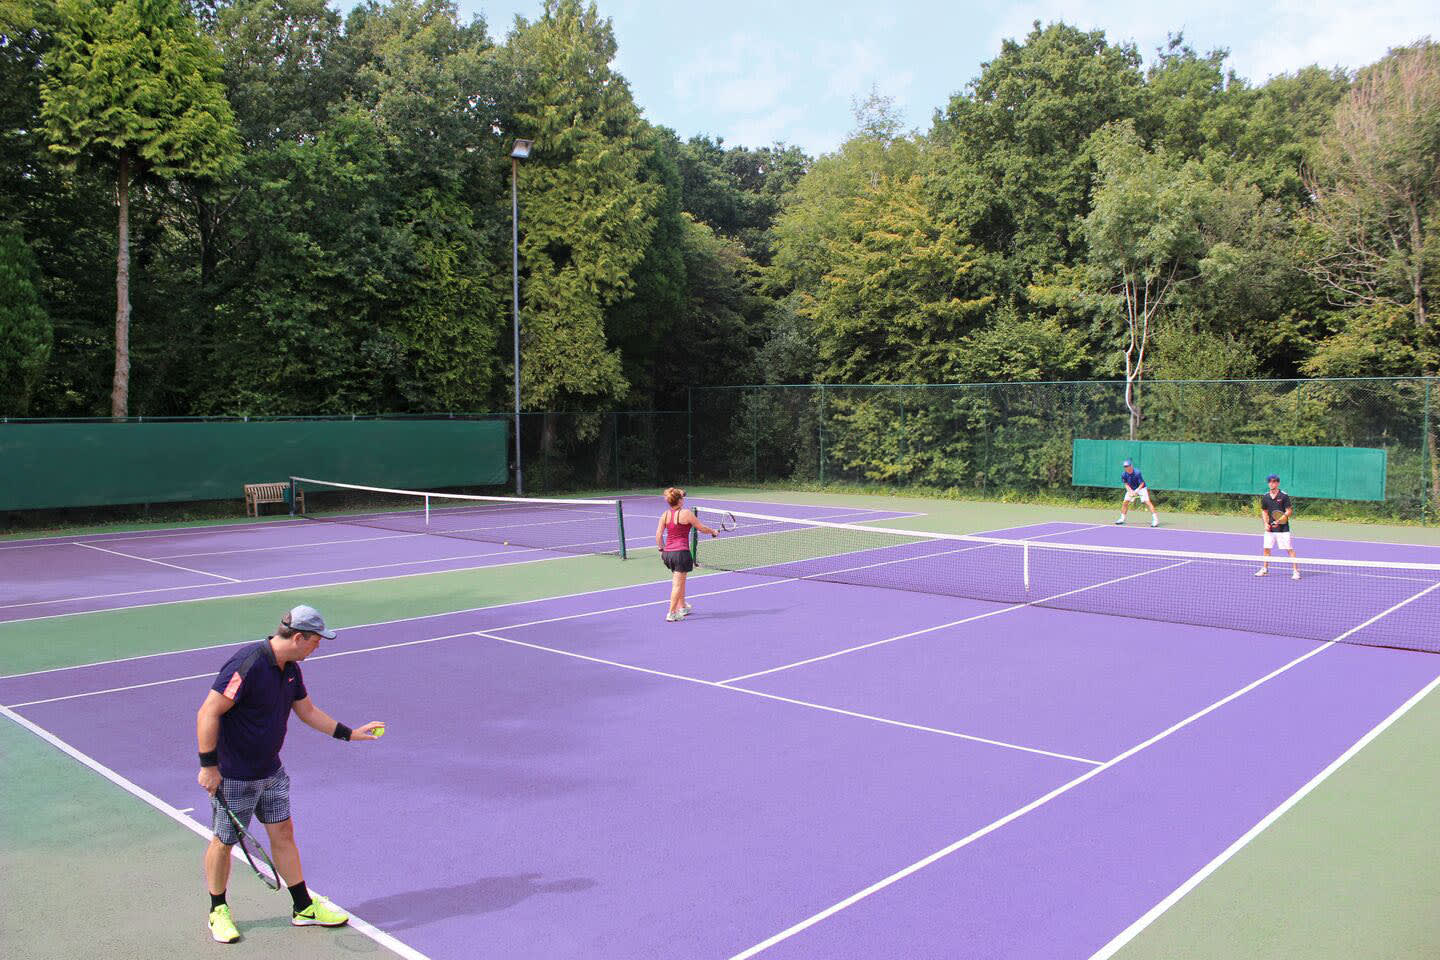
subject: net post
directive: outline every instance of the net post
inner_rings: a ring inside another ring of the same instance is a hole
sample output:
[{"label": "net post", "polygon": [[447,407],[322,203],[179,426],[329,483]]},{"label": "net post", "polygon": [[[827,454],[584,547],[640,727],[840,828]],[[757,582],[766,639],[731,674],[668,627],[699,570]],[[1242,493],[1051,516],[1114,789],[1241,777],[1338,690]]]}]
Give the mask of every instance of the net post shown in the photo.
[{"label": "net post", "polygon": [[427,494],[423,497],[424,505],[425,526],[428,528],[430,525],[430,505],[431,497]]},{"label": "net post", "polygon": [[623,512],[623,500],[617,499],[616,504],[617,523],[619,536],[619,555],[622,560],[627,559],[626,540]]},{"label": "net post", "polygon": [[295,477],[291,476],[289,480],[288,495],[290,516],[296,516],[296,503],[297,483]]},{"label": "net post", "polygon": [[1022,544],[1022,561],[1024,589],[1028,593],[1030,589],[1030,568],[1029,559],[1030,557],[1029,542],[1027,541]]},{"label": "net post", "polygon": [[[699,566],[699,554],[698,549],[699,539],[698,532],[695,526],[691,524],[689,535],[689,547],[694,564]],[[700,511],[695,508],[690,509],[698,521]]]}]

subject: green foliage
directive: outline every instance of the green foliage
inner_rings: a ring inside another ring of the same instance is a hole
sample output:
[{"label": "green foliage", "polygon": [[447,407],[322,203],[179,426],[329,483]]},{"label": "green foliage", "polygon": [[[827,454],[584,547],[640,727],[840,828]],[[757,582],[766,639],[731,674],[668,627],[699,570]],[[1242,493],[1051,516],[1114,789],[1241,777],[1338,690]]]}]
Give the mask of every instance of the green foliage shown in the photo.
[{"label": "green foliage", "polygon": [[815,321],[822,364],[820,375],[830,383],[932,382],[948,380],[958,361],[959,340],[994,297],[971,292],[966,278],[975,263],[954,226],[936,217],[926,202],[921,177],[893,178],[883,175],[844,211],[840,225],[844,233],[827,241],[828,270],[814,296],[802,311]]},{"label": "green foliage", "polygon": [[[335,8],[320,0],[0,0],[0,217],[16,224],[36,262],[30,283],[54,330],[44,377],[29,386],[32,410],[49,414],[104,414],[118,249],[112,209],[122,159],[134,168],[128,225],[136,276],[122,299],[136,306],[134,411],[150,414],[419,411],[508,408],[510,400],[510,142],[532,137],[536,152],[519,166],[524,399],[532,409],[679,406],[690,387],[731,382],[1067,380],[1124,375],[1133,320],[1148,324],[1145,361],[1129,356],[1145,433],[1242,429],[1210,394],[1171,394],[1148,378],[1414,374],[1440,362],[1430,314],[1438,267],[1433,43],[1403,47],[1357,75],[1311,66],[1254,85],[1233,73],[1225,50],[1196,51],[1177,33],[1154,55],[1060,22],[1004,42],[922,134],[907,133],[880,92],[857,102],[855,131],[836,151],[813,161],[796,147],[736,145],[647,125],[614,63],[618,47],[608,20],[584,0],[553,0],[496,42],[452,0],[368,0]],[[1000,396],[945,406],[880,393],[831,397],[826,468],[836,475],[985,490],[1007,457],[1038,485],[1063,482],[1064,445],[1027,441],[1024,433],[1053,427],[1061,407],[1011,408]],[[736,456],[757,470],[769,460],[821,467],[818,406],[745,395]],[[1127,414],[1107,407],[1077,421],[1115,430]],[[1296,407],[1330,415],[1346,406],[1315,396]],[[593,431],[557,442],[607,444],[603,419]]]},{"label": "green foliage", "polygon": [[[1310,188],[1315,200],[1308,217],[1323,243],[1310,265],[1311,273],[1342,302],[1368,307],[1401,306],[1412,312],[1415,327],[1408,346],[1428,362],[1433,338],[1431,305],[1440,295],[1440,135],[1440,45],[1427,40],[1395,50],[1362,73],[1335,112],[1333,124],[1316,147]],[[1368,312],[1353,312],[1356,323],[1365,323]]]},{"label": "green foliage", "polygon": [[1088,146],[1091,135],[1109,122],[1138,116],[1145,100],[1139,53],[1130,45],[1111,45],[1101,31],[1086,32],[1058,22],[1044,27],[1037,21],[1023,42],[1004,40],[999,57],[982,65],[981,74],[936,117],[934,136],[953,151],[947,213],[985,249],[1013,261],[1016,280],[1023,285],[1038,270],[1072,262],[1083,252],[1084,240],[1075,226],[1088,213],[1093,166]]},{"label": "green foliage", "polygon": [[36,282],[38,271],[33,255],[17,231],[0,222],[0,410],[7,416],[24,416],[28,413],[31,397],[45,370],[52,346],[52,330],[50,320],[42,304]]},{"label": "green foliage", "polygon": [[57,0],[60,22],[49,58],[49,75],[42,87],[42,115],[53,152],[71,162],[90,155],[111,160],[127,153],[161,176],[180,174],[211,176],[225,172],[239,149],[232,114],[219,81],[219,65],[213,45],[201,35],[181,0]]},{"label": "green foliage", "polygon": [[525,404],[534,409],[552,409],[620,399],[629,389],[618,353],[608,345],[605,328],[605,309],[632,293],[634,271],[643,259],[655,225],[654,215],[664,188],[642,177],[649,154],[639,114],[624,80],[610,69],[617,48],[609,21],[576,0],[547,0],[542,18],[532,24],[521,24],[509,39],[508,52],[525,87],[514,117],[515,134],[536,140],[535,152],[521,173],[521,255],[528,271],[523,287],[523,340],[522,387]]}]

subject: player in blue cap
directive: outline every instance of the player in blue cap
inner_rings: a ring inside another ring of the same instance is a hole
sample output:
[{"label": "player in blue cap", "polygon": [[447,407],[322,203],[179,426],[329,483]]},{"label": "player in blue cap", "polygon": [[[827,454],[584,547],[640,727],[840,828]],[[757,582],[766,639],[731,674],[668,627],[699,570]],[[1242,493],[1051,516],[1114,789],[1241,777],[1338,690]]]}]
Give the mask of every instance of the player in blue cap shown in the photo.
[{"label": "player in blue cap", "polygon": [[[322,640],[336,637],[316,608],[300,604],[284,615],[274,635],[239,648],[220,669],[197,715],[200,786],[212,795],[213,837],[203,860],[211,904],[209,923],[212,939],[227,944],[239,939],[226,899],[232,848],[240,839],[231,815],[245,828],[253,815],[265,825],[277,874],[283,877],[293,899],[292,925],[340,926],[348,922],[348,915],[321,896],[310,894],[304,880],[290,812],[289,779],[279,757],[290,713],[321,733],[346,741],[371,741],[383,734],[384,723],[375,720],[353,730],[329,716],[309,699],[299,663],[314,652]],[[214,797],[218,794],[225,802],[224,808]]]},{"label": "player in blue cap", "polygon": [[1124,526],[1131,501],[1138,499],[1150,509],[1152,516],[1150,527],[1158,527],[1158,514],[1150,496],[1149,490],[1140,471],[1134,468],[1132,460],[1124,459],[1121,478],[1125,493],[1120,515],[1115,524]]}]

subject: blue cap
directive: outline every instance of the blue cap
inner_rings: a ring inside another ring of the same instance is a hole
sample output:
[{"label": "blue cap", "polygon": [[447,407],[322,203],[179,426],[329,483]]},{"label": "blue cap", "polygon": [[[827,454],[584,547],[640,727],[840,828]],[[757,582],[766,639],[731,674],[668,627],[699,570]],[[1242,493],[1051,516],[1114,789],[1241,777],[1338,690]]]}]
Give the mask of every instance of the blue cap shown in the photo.
[{"label": "blue cap", "polygon": [[1124,460],[1122,465],[1128,467],[1133,465],[1131,459]]},{"label": "blue cap", "polygon": [[1280,479],[1279,475],[1271,473],[1267,478],[1267,482],[1272,481],[1279,481]]},{"label": "blue cap", "polygon": [[287,614],[283,621],[292,629],[301,632],[309,632],[316,633],[327,639],[333,639],[336,635],[336,631],[327,631],[325,622],[319,611],[309,605],[298,605]]}]

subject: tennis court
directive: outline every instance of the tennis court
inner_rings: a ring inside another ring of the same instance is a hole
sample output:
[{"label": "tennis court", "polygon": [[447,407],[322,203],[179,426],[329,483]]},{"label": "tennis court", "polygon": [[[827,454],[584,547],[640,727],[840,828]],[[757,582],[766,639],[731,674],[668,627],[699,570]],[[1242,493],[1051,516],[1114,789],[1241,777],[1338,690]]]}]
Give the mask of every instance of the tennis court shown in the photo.
[{"label": "tennis court", "polygon": [[[502,604],[456,592],[449,610],[356,625],[332,602],[324,610],[344,631],[305,663],[307,686],[326,710],[355,722],[382,717],[392,728],[384,743],[346,748],[301,731],[286,744],[307,876],[381,946],[408,957],[1086,957],[1100,952],[1376,728],[1436,683],[1440,659],[1392,642],[1434,648],[1440,548],[1301,539],[1306,578],[1292,583],[1283,557],[1270,576],[1197,557],[1254,553],[1255,536],[1046,520],[959,540],[901,535],[927,526],[904,501],[871,500],[884,510],[798,502],[785,504],[695,498],[703,509],[769,518],[698,548],[717,570],[692,580],[693,618],[667,625],[649,502],[627,503],[626,562],[536,547],[300,520],[1,544],[3,630],[102,630],[113,617],[224,636],[223,611],[258,607],[262,624],[290,601],[352,583],[373,593],[449,575],[539,578],[543,596]],[[6,715],[198,833],[192,717],[227,648],[176,641],[164,652],[2,672],[0,694]],[[197,954],[208,949],[200,907],[188,912]],[[854,523],[896,530],[868,542]],[[1382,563],[1375,568],[1317,563],[1324,558]]]}]

